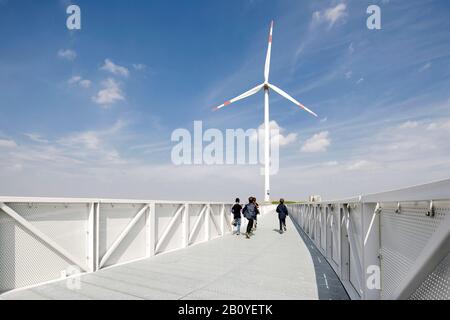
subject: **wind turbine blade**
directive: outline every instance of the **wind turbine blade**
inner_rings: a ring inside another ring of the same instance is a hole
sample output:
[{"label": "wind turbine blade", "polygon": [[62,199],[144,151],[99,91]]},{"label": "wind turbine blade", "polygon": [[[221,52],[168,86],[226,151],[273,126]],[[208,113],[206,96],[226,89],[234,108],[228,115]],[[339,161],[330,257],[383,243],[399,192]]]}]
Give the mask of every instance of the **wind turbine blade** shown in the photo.
[{"label": "wind turbine blade", "polygon": [[238,96],[232,99],[227,101],[221,105],[217,107],[216,107],[212,110],[218,110],[233,103],[246,98],[257,93],[258,92],[264,87],[264,84],[261,84]]},{"label": "wind turbine blade", "polygon": [[303,109],[316,117],[318,117],[318,115],[312,111],[296,100],[288,94],[279,88],[271,84],[269,84],[269,87],[280,95],[289,100]]},{"label": "wind turbine blade", "polygon": [[272,44],[273,28],[274,22],[272,21],[271,23],[268,42],[268,47],[265,65],[264,75],[265,79],[265,82],[268,82],[269,78],[270,69],[271,55]]}]

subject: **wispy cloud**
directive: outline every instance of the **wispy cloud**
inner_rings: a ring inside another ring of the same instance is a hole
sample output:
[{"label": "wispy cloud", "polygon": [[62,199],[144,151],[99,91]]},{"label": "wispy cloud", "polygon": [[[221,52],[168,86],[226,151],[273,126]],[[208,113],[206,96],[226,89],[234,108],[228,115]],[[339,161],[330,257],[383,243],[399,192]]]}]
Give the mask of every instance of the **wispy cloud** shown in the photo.
[{"label": "wispy cloud", "polygon": [[419,123],[416,121],[408,121],[400,125],[400,128],[403,129],[413,129],[418,127]]},{"label": "wispy cloud", "polygon": [[126,67],[115,64],[114,62],[109,59],[105,59],[104,64],[100,69],[111,73],[115,75],[119,75],[121,76],[128,77],[129,75],[129,71]]},{"label": "wispy cloud", "polygon": [[14,140],[0,139],[0,148],[13,148],[17,147],[17,143]]},{"label": "wispy cloud", "polygon": [[69,85],[73,85],[77,84],[82,87],[84,88],[88,88],[91,87],[92,82],[90,80],[86,79],[84,79],[80,76],[73,76],[67,81]]},{"label": "wispy cloud", "polygon": [[418,73],[423,72],[431,68],[432,65],[433,64],[429,62],[425,64],[418,70],[420,72]]},{"label": "wispy cloud", "polygon": [[[272,120],[269,124],[269,130],[277,130],[278,134],[275,136],[272,131],[270,139],[273,140],[278,141],[279,145],[279,146],[283,147],[289,145],[293,143],[297,140],[297,133],[286,133],[285,129],[279,126],[279,125],[276,121]],[[265,131],[265,127],[264,123],[259,126],[258,131],[258,135],[256,134],[252,136],[252,139],[256,140],[258,138],[260,142],[265,140],[264,139]]]},{"label": "wispy cloud", "polygon": [[450,131],[450,120],[443,120],[439,121],[430,123],[427,127],[427,130],[432,131],[438,130],[445,131]]},{"label": "wispy cloud", "polygon": [[43,138],[41,135],[34,133],[25,133],[24,135],[30,139],[31,140],[35,142],[42,143],[46,143],[50,142],[48,140]]},{"label": "wispy cloud", "polygon": [[360,160],[351,164],[346,168],[351,171],[364,170],[372,170],[378,168],[379,166],[378,164],[367,160]]},{"label": "wispy cloud", "polygon": [[120,101],[124,101],[125,99],[124,93],[122,91],[118,82],[112,78],[108,78],[108,79],[102,82],[103,89],[98,92],[92,99],[95,103],[100,105],[104,107],[107,107]]},{"label": "wispy cloud", "polygon": [[57,54],[59,58],[69,61],[73,61],[77,58],[77,54],[74,50],[68,49],[60,49]]},{"label": "wispy cloud", "polygon": [[63,145],[72,147],[83,146],[91,150],[96,150],[99,148],[100,144],[101,141],[98,133],[94,131],[86,131],[88,132],[77,133],[61,139],[59,143]]},{"label": "wispy cloud", "polygon": [[330,28],[334,26],[337,22],[344,21],[348,14],[346,10],[348,6],[344,3],[340,3],[335,6],[327,8],[321,11],[315,11],[313,14],[313,24],[320,24],[324,22],[328,23],[328,27]]},{"label": "wispy cloud", "polygon": [[81,79],[82,81],[82,77],[80,76],[75,76],[71,77],[68,81],[68,84],[73,84],[78,83]]},{"label": "wispy cloud", "polygon": [[146,69],[148,67],[144,64],[133,64],[133,68],[138,71],[141,71]]},{"label": "wispy cloud", "polygon": [[90,80],[84,79],[79,82],[79,83],[81,87],[85,88],[89,88],[91,86],[92,82]]},{"label": "wispy cloud", "polygon": [[314,135],[305,142],[301,149],[302,152],[311,153],[321,152],[325,152],[330,145],[331,141],[329,137],[329,133],[328,131],[324,131]]},{"label": "wispy cloud", "polygon": [[355,52],[354,44],[355,43],[351,42],[348,48],[349,53],[352,54]]}]

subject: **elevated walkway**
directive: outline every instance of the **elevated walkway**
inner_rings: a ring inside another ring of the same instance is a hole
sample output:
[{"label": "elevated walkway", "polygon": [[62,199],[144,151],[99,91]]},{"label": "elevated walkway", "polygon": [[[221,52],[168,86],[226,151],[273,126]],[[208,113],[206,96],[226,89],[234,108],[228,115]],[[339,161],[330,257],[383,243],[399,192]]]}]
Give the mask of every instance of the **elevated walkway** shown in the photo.
[{"label": "elevated walkway", "polygon": [[258,229],[249,241],[243,235],[239,236],[229,234],[217,239],[138,261],[117,265],[79,276],[80,282],[77,286],[77,278],[62,280],[26,289],[16,290],[0,295],[0,299],[192,299],[250,300],[269,299],[349,299],[339,279],[326,260],[304,233],[295,227],[290,219],[286,220],[288,231],[282,235],[278,233],[278,218],[273,212],[259,218]]}]

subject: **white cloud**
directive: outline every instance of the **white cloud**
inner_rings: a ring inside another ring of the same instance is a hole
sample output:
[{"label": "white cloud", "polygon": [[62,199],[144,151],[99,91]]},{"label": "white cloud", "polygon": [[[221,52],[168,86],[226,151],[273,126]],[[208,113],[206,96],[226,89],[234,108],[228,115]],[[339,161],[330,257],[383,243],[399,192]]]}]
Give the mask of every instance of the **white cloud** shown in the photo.
[{"label": "white cloud", "polygon": [[133,64],[133,68],[136,70],[141,71],[146,69],[148,67],[144,64]]},{"label": "white cloud", "polygon": [[346,79],[350,79],[351,78],[353,73],[351,72],[353,71],[349,71],[345,73],[345,75]]},{"label": "white cloud", "polygon": [[[117,148],[124,139],[124,133],[122,129],[127,124],[123,121],[119,120],[110,127],[102,130],[90,130],[68,134],[54,141],[46,141],[46,143],[25,143],[17,146],[13,140],[0,140],[0,146],[12,147],[6,152],[0,152],[0,175],[9,177],[16,181],[17,185],[0,186],[0,193],[4,193],[22,195],[30,190],[29,188],[35,189],[36,193],[48,195],[53,192],[54,196],[60,196],[65,192],[85,192],[84,183],[79,184],[74,189],[72,184],[67,185],[67,179],[85,177],[81,180],[97,183],[101,181],[108,181],[111,173],[119,173],[120,177],[122,170],[127,169],[135,160],[122,158]],[[43,139],[37,134],[25,134],[35,142],[39,142]],[[62,182],[58,187],[54,188],[53,182]],[[98,189],[90,195],[100,192]],[[102,170],[104,175],[97,174]],[[107,186],[111,182],[105,182]]]},{"label": "white cloud", "polygon": [[[276,121],[272,120],[269,124],[269,129],[272,130],[278,130],[279,133],[275,136],[273,132],[271,132],[271,139],[278,139],[279,146],[286,146],[293,143],[297,140],[297,134],[295,133],[290,133],[286,135],[282,134],[285,130],[286,129],[280,127]],[[264,141],[265,125],[261,124],[258,129],[259,139],[259,141]],[[251,139],[256,140],[257,136],[256,133]]]},{"label": "white cloud", "polygon": [[419,123],[416,121],[408,121],[406,122],[401,125],[400,126],[401,129],[413,129],[418,127]]},{"label": "white cloud", "polygon": [[60,49],[58,52],[58,57],[59,57],[66,60],[71,61],[75,60],[77,56],[77,54],[74,50],[68,49]]},{"label": "white cloud", "polygon": [[296,141],[297,139],[297,134],[295,133],[291,133],[286,136],[284,136],[281,134],[279,134],[279,140],[280,146],[286,146]]},{"label": "white cloud", "polygon": [[353,54],[355,51],[354,44],[353,42],[351,43],[350,44],[348,48],[350,54]]},{"label": "white cloud", "polygon": [[67,81],[69,85],[73,85],[77,84],[82,87],[84,88],[88,88],[90,87],[92,83],[90,80],[86,79],[84,79],[80,76],[73,76]]},{"label": "white cloud", "polygon": [[81,87],[85,88],[89,88],[91,85],[91,81],[86,79],[82,80],[79,83]]},{"label": "white cloud", "polygon": [[122,91],[118,82],[111,78],[109,78],[102,82],[103,89],[98,92],[97,95],[92,98],[93,101],[98,104],[106,107],[116,103],[119,101],[124,101],[125,99],[124,95]]},{"label": "white cloud", "polygon": [[328,8],[322,11],[315,11],[313,14],[313,23],[318,24],[323,22],[327,22],[330,28],[340,21],[344,21],[348,14],[346,10],[347,8],[346,4],[342,3],[339,4],[333,7]]},{"label": "white cloud", "polygon": [[122,120],[118,120],[114,125],[109,128],[102,130],[91,130],[73,133],[63,137],[58,140],[52,146],[55,154],[65,157],[69,157],[73,163],[81,162],[84,163],[94,163],[98,166],[112,164],[122,164],[124,161],[114,146],[126,124]]},{"label": "white cloud", "polygon": [[129,75],[129,71],[127,68],[116,64],[109,59],[106,59],[103,66],[100,69],[111,73],[116,75],[120,75],[126,77],[130,76]]},{"label": "white cloud", "polygon": [[42,143],[48,143],[49,141],[45,139],[42,138],[41,135],[34,133],[25,133],[24,135],[30,139],[31,140],[35,142]]},{"label": "white cloud", "polygon": [[427,130],[436,130],[437,128],[437,124],[435,123],[431,123],[427,126]]},{"label": "white cloud", "polygon": [[346,168],[351,171],[362,170],[372,170],[377,168],[379,166],[374,162],[373,162],[365,160],[360,160],[351,164]]},{"label": "white cloud", "polygon": [[328,131],[324,131],[314,135],[305,142],[301,149],[302,152],[312,153],[319,152],[325,152],[331,143],[331,141],[329,138],[329,133]]},{"label": "white cloud", "polygon": [[438,130],[450,130],[450,120],[443,120],[445,121],[434,122],[430,123],[427,127],[427,130],[431,131]]},{"label": "white cloud", "polygon": [[67,147],[74,147],[83,146],[87,148],[92,150],[96,150],[100,148],[100,146],[104,144],[104,138],[119,133],[125,126],[125,122],[119,119],[114,125],[107,129],[94,131],[94,130],[79,132],[71,134],[58,140],[58,143]]},{"label": "white cloud", "polygon": [[97,133],[93,131],[86,131],[88,132],[84,132],[71,135],[68,137],[64,138],[59,141],[62,145],[71,146],[83,146],[91,150],[96,150],[99,148],[101,140],[100,139]]},{"label": "white cloud", "polygon": [[13,140],[0,139],[0,148],[13,148],[17,147],[17,145],[15,141]]},{"label": "white cloud", "polygon": [[80,76],[74,76],[72,77],[68,80],[68,84],[72,84],[70,85],[77,83],[82,80],[82,77]]},{"label": "white cloud", "polygon": [[356,83],[357,85],[361,84],[364,80],[364,78],[360,78]]},{"label": "white cloud", "polygon": [[432,64],[429,62],[428,62],[419,69],[419,72],[423,72],[431,68]]}]

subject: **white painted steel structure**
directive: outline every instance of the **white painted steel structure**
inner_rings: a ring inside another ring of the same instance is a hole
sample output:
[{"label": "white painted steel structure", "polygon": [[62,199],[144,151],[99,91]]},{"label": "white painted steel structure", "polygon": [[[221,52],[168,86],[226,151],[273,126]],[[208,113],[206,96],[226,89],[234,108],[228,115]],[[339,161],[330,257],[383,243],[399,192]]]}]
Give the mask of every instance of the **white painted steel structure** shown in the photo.
[{"label": "white painted steel structure", "polygon": [[[229,234],[231,230],[229,213],[232,204],[213,202],[154,201],[80,199],[14,198],[0,197],[0,293],[16,289],[59,280],[78,273],[92,273],[107,268],[146,259],[161,253],[173,251]],[[306,203],[288,205],[291,219],[310,239],[334,270],[352,299],[449,299],[450,273],[450,179],[440,182],[394,191],[362,196],[343,200]],[[265,226],[268,230],[259,241],[266,241],[273,233],[269,226]],[[266,206],[265,211],[273,214],[274,206]],[[289,254],[295,254],[294,246],[285,246],[291,248]],[[296,241],[291,237],[285,241]],[[377,288],[377,274],[380,282]]]},{"label": "white painted steel structure", "polygon": [[231,231],[229,215],[231,204],[212,202],[197,202],[78,199],[22,198],[0,198],[0,293],[18,288],[22,288],[70,276],[72,271],[87,272],[94,272],[100,269],[150,257],[158,254],[175,250],[223,236]]},{"label": "white painted steel structure", "polygon": [[[315,244],[318,250],[324,255],[339,277],[353,299],[438,299],[449,300],[450,274],[450,180],[438,182],[394,191],[362,196],[345,200],[316,202],[289,205],[292,220],[306,233]],[[380,281],[378,288],[375,277],[379,269]]]}]

